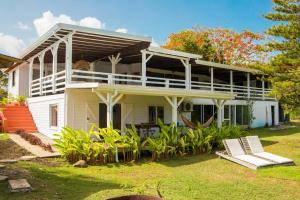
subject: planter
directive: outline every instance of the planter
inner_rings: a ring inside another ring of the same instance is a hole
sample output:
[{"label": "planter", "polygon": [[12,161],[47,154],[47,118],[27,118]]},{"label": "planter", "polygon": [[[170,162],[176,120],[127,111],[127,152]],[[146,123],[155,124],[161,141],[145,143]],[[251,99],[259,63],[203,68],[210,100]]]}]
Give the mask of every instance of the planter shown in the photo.
[{"label": "planter", "polygon": [[123,196],[106,199],[109,200],[163,200],[162,198],[153,196],[141,195],[126,195],[128,196]]}]

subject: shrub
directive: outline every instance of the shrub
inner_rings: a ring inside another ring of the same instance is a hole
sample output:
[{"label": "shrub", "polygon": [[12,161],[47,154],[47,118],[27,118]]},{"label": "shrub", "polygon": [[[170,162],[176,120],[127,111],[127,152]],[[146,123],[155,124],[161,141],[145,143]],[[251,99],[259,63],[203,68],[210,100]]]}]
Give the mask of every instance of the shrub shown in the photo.
[{"label": "shrub", "polygon": [[18,96],[14,99],[21,105],[24,105],[26,101],[27,98],[24,96]]},{"label": "shrub", "polygon": [[18,129],[17,131],[16,129],[16,134],[20,135],[21,137],[30,143],[30,144],[35,145],[41,146],[44,150],[51,152],[54,152],[50,144],[46,144],[42,142],[42,140],[38,137],[32,134],[25,132],[25,130],[23,129]]},{"label": "shrub", "polygon": [[126,133],[123,136],[120,131],[116,129],[110,128],[97,128],[94,126],[88,131],[80,130],[67,127],[63,128],[62,134],[56,134],[55,145],[65,158],[71,162],[75,162],[81,159],[85,160],[90,163],[106,163],[115,162],[115,155],[118,148],[123,154],[123,160],[126,161],[136,160],[139,158],[141,146],[140,143],[140,138],[138,135],[134,126],[132,126],[132,129],[127,129]]}]

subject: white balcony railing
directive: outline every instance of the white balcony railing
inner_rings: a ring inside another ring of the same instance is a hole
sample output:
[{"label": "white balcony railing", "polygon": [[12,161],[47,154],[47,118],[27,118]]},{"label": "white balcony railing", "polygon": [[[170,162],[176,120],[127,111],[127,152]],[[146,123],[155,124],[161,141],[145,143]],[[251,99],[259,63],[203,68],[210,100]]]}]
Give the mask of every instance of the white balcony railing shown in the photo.
[{"label": "white balcony railing", "polygon": [[40,79],[41,78],[36,79],[31,82],[31,92],[30,90],[31,96],[38,96],[45,95],[53,93],[56,93],[65,90],[65,79],[66,79],[65,75],[65,71],[61,71],[53,75],[52,74],[44,77]]},{"label": "white balcony railing", "polygon": [[[146,77],[145,81],[142,76],[136,75],[118,74],[114,74],[110,73],[89,71],[77,70],[72,70],[71,79],[71,83],[86,82],[97,82],[105,84],[133,85],[144,85],[148,87],[178,88],[183,89],[204,90],[224,92],[236,94],[238,98],[242,99],[246,98],[257,99],[274,100],[274,98],[267,95],[270,91],[270,89],[265,89],[254,87],[240,86],[225,84],[205,82],[191,81],[191,85],[187,85],[185,80],[177,79],[164,78],[154,77]],[[65,90],[65,82],[66,74],[64,70],[55,74],[55,76],[51,75],[46,76],[41,79],[37,79],[32,81],[31,86],[31,95],[34,96],[46,95],[52,93],[54,93]],[[42,85],[41,87],[40,81],[42,81]]]}]

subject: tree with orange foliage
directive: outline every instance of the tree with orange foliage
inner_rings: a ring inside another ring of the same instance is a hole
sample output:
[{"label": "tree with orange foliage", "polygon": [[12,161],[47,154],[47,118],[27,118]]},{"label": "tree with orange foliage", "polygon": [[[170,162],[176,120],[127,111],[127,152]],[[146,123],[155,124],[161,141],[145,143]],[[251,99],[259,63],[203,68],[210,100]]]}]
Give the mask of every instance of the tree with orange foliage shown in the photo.
[{"label": "tree with orange foliage", "polygon": [[162,46],[164,48],[187,52],[202,55],[204,60],[226,64],[231,64],[240,65],[251,64],[265,61],[267,57],[267,54],[264,50],[262,42],[265,39],[263,35],[256,33],[248,31],[244,31],[240,33],[228,29],[218,28],[205,28],[195,27],[195,28],[176,33],[170,35],[167,44]]}]

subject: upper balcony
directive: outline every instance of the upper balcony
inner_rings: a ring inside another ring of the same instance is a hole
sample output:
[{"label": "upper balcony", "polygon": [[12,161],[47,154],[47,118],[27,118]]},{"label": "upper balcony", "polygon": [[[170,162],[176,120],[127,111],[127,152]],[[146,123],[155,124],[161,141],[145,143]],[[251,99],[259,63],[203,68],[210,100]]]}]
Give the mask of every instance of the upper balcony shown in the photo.
[{"label": "upper balcony", "polygon": [[49,95],[57,93],[64,92],[66,87],[81,87],[91,85],[91,83],[96,83],[100,85],[114,85],[118,86],[131,85],[142,87],[159,89],[159,88],[189,91],[208,91],[218,93],[227,93],[234,94],[237,99],[274,100],[273,97],[267,96],[270,90],[269,84],[263,81],[262,76],[258,71],[244,68],[209,62],[201,60],[201,56],[192,54],[158,48],[153,47],[149,47],[151,39],[144,37],[138,37],[126,34],[122,34],[68,25],[60,25],[54,30],[52,30],[46,38],[29,51],[25,55],[30,61],[30,83],[29,90],[32,97],[36,96]]}]

